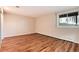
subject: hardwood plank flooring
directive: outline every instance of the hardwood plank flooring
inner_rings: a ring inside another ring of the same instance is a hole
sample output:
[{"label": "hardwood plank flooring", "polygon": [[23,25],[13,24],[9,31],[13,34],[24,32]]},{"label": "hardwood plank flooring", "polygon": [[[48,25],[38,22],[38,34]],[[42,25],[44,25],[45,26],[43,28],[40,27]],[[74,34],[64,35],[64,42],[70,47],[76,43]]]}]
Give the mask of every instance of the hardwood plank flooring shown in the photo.
[{"label": "hardwood plank flooring", "polygon": [[34,34],[24,35],[12,37],[5,38],[2,43],[2,48],[0,48],[0,52],[79,52],[79,44],[64,40],[63,40],[56,38],[47,36],[40,34],[36,33]]}]

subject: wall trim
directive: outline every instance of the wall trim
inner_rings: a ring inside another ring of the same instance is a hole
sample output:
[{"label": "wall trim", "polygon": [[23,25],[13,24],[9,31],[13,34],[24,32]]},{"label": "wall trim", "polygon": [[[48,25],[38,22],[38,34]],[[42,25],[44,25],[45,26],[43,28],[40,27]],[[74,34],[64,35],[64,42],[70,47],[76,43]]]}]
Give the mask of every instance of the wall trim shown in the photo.
[{"label": "wall trim", "polygon": [[66,40],[62,38],[54,36],[46,35],[48,34],[38,33],[44,35],[51,37],[52,37],[63,40],[68,41],[79,44],[79,42],[70,40]]},{"label": "wall trim", "polygon": [[9,36],[5,36],[4,39],[7,38],[12,37],[21,36],[25,35],[36,34],[34,33],[30,33],[26,34],[22,34],[18,35]]}]

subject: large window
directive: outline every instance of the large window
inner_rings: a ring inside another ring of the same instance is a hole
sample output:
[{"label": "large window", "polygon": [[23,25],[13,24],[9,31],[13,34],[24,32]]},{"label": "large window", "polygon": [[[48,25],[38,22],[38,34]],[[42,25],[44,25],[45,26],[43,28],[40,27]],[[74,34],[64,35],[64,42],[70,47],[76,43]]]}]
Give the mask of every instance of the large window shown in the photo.
[{"label": "large window", "polygon": [[79,26],[79,17],[78,12],[74,12],[70,13],[62,14],[58,15],[59,16],[58,21],[58,25],[61,26]]}]

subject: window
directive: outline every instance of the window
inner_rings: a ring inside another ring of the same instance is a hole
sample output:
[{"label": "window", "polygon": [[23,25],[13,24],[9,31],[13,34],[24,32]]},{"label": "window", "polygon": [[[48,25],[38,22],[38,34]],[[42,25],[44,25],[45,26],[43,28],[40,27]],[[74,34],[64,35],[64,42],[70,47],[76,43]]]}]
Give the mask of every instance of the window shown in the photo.
[{"label": "window", "polygon": [[79,26],[79,17],[78,12],[72,12],[72,13],[60,14],[58,20],[58,25],[61,26]]}]

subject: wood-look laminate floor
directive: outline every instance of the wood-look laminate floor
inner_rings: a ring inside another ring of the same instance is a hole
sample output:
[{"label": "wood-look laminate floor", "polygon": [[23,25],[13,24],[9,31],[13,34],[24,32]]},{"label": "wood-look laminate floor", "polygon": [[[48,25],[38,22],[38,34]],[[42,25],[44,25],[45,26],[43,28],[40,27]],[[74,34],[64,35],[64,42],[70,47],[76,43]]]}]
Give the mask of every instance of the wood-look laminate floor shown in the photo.
[{"label": "wood-look laminate floor", "polygon": [[79,51],[79,44],[78,44],[71,42],[59,39],[47,36],[35,33],[36,34],[25,35],[12,37],[6,38],[4,39],[2,44],[2,48],[0,48],[0,51],[3,52],[75,52]]}]

